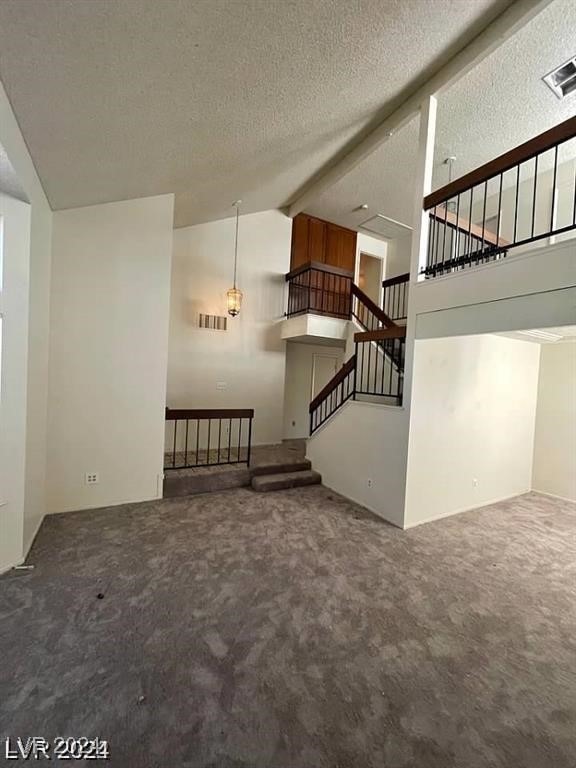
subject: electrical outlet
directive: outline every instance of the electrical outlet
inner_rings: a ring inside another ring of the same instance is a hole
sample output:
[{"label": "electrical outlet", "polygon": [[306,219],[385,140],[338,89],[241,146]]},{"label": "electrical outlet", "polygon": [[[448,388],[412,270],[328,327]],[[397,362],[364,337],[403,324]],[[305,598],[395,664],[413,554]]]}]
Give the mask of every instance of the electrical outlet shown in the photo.
[{"label": "electrical outlet", "polygon": [[373,484],[373,480],[372,479],[368,479],[367,482],[367,486],[368,488],[372,488]]},{"label": "electrical outlet", "polygon": [[227,388],[227,383],[222,381],[218,381],[217,383],[216,381],[216,390],[226,390]]},{"label": "electrical outlet", "polygon": [[97,472],[87,472],[85,475],[85,483],[88,485],[94,484],[98,484],[99,482],[99,473]]},{"label": "electrical outlet", "polygon": [[479,479],[475,478],[473,480],[473,487],[478,487],[478,480]]}]

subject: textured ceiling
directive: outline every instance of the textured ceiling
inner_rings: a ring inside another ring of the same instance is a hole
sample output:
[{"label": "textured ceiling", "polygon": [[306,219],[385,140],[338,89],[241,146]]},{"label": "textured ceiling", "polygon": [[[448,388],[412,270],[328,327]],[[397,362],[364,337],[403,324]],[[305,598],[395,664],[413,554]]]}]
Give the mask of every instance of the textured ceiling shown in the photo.
[{"label": "textured ceiling", "polygon": [[[576,53],[576,0],[555,0],[552,4],[457,83],[439,96],[434,169],[434,189],[448,182],[448,169],[443,160],[449,156],[457,156],[452,173],[455,178],[576,114],[576,94],[560,102],[540,78]],[[347,226],[354,227],[365,213],[354,212],[356,206],[367,202],[372,213],[379,212],[403,222],[411,223],[415,161],[418,144],[418,120],[416,119],[390,139],[365,161],[323,194],[308,208],[309,212]]]},{"label": "textured ceiling", "polygon": [[1,144],[0,147],[0,192],[28,203],[28,200],[23,188],[20,183],[7,155]]},{"label": "textured ceiling", "polygon": [[242,197],[246,212],[283,205],[352,140],[421,80],[509,4],[508,0],[244,0],[2,0],[0,7],[0,74],[51,204],[56,209],[175,191],[177,226],[230,215],[230,202]]}]

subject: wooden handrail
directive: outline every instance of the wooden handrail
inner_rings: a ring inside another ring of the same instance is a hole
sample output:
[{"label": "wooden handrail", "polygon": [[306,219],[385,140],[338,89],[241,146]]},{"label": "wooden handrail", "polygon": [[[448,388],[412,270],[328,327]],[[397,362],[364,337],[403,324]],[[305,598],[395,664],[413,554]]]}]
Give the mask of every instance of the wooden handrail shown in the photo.
[{"label": "wooden handrail", "polygon": [[285,280],[288,281],[301,274],[309,270],[319,271],[353,279],[354,275],[353,271],[343,269],[332,265],[326,264],[322,262],[310,261],[292,270],[285,275]]},{"label": "wooden handrail", "polygon": [[382,287],[387,287],[398,284],[409,282],[410,277],[410,273],[406,273],[384,280],[382,283]]},{"label": "wooden handrail", "polygon": [[510,245],[509,241],[499,237],[489,230],[485,229],[483,231],[481,226],[473,224],[469,220],[456,215],[454,212],[447,210],[444,206],[440,206],[435,209],[435,213],[430,213],[430,217],[453,226],[466,234],[471,234],[475,239],[483,240],[487,244],[506,246]]},{"label": "wooden handrail", "polygon": [[494,159],[446,185],[426,196],[423,204],[424,210],[428,210],[506,171],[576,136],[576,116],[571,118]]},{"label": "wooden handrail", "polygon": [[356,357],[354,354],[316,396],[311,402],[309,408],[309,412],[312,413],[321,402],[349,375],[354,368],[356,363]]},{"label": "wooden handrail", "polygon": [[396,325],[384,311],[354,283],[352,283],[351,290],[352,294],[361,301],[380,322],[387,327],[395,327]]},{"label": "wooden handrail", "polygon": [[354,334],[354,341],[358,342],[385,341],[386,340],[398,338],[404,338],[406,335],[406,326],[395,326],[390,328],[374,330],[375,331],[359,332]]},{"label": "wooden handrail", "polygon": [[165,420],[207,419],[219,419],[254,418],[254,409],[174,409],[166,408]]}]

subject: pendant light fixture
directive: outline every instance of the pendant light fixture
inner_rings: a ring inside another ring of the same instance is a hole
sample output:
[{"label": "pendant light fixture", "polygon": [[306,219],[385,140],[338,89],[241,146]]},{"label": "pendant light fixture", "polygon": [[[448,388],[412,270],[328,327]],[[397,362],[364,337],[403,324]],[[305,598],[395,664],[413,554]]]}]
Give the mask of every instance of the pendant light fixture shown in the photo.
[{"label": "pendant light fixture", "polygon": [[243,295],[236,285],[237,271],[238,241],[239,217],[239,211],[242,200],[238,200],[233,203],[233,205],[236,209],[235,247],[234,254],[234,270],[233,287],[227,291],[227,312],[233,317],[237,316],[240,312]]}]

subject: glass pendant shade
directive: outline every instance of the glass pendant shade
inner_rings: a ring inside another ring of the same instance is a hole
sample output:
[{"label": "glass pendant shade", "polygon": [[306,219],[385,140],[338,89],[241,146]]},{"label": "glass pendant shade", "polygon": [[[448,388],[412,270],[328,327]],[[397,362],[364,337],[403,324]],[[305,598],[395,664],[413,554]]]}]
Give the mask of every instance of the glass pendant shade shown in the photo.
[{"label": "glass pendant shade", "polygon": [[239,289],[234,287],[227,291],[227,310],[229,314],[233,317],[237,316],[240,312],[243,295]]}]

